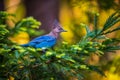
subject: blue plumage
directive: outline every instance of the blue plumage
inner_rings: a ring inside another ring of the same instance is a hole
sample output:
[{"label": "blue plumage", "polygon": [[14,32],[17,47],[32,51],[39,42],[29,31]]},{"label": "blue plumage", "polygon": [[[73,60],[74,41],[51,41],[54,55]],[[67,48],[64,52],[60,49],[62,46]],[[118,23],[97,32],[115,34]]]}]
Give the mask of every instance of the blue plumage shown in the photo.
[{"label": "blue plumage", "polygon": [[47,35],[43,35],[45,36],[41,36],[34,39],[27,44],[21,45],[25,47],[26,47],[30,46],[36,48],[46,48],[53,47],[56,43],[57,39],[55,37]]}]

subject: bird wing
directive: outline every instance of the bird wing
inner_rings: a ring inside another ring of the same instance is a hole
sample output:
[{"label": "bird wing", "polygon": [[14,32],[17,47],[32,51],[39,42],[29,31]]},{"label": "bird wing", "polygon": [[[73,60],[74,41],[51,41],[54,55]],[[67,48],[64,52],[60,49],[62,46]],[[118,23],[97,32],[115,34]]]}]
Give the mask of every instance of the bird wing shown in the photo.
[{"label": "bird wing", "polygon": [[41,36],[36,38],[29,42],[32,43],[39,43],[45,41],[51,41],[55,39],[54,37],[45,35],[46,36]]},{"label": "bird wing", "polygon": [[[44,35],[45,36],[41,36],[34,39],[29,42],[29,43],[21,45],[21,46],[28,47],[29,46],[36,47],[36,45],[37,45],[41,46],[41,42],[43,46],[43,43],[46,43],[51,41],[52,42],[53,42],[57,39],[56,38],[52,36]],[[51,44],[52,44],[53,43],[51,43]]]}]

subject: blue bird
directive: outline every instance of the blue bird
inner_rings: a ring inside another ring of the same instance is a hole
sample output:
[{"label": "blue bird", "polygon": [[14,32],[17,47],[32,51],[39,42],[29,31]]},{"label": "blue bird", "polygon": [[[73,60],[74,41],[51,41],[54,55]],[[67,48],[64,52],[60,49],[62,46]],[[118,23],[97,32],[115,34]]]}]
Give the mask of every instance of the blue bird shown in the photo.
[{"label": "blue bird", "polygon": [[49,48],[53,47],[56,43],[58,37],[61,32],[65,32],[67,31],[63,29],[57,20],[56,19],[53,23],[53,27],[52,31],[48,34],[41,36],[38,37],[30,41],[29,43],[21,45],[21,46],[26,47],[31,47],[29,46],[36,48]]}]

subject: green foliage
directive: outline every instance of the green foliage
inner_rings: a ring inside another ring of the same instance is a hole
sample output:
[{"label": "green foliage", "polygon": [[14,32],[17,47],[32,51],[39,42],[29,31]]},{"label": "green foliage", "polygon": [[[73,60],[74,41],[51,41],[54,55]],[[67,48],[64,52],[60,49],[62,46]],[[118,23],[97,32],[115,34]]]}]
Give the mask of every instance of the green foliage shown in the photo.
[{"label": "green foliage", "polygon": [[[70,77],[75,77],[79,79],[77,80],[81,80],[84,76],[84,74],[87,70],[87,72],[91,71],[95,71],[102,75],[102,76],[106,76],[105,75],[99,68],[99,65],[92,65],[87,62],[87,60],[91,55],[92,54],[96,54],[99,56],[103,55],[106,52],[112,52],[117,50],[120,49],[120,46],[116,44],[118,44],[120,40],[118,39],[112,38],[108,38],[104,35],[120,29],[116,28],[115,27],[114,31],[109,32],[105,32],[115,24],[119,22],[119,16],[117,16],[115,15],[119,13],[119,11],[110,16],[103,27],[103,29],[99,30],[97,26],[97,17],[95,15],[95,24],[94,28],[96,28],[92,31],[90,30],[88,26],[84,25],[86,26],[87,34],[77,43],[73,45],[71,45],[66,42],[62,42],[60,47],[56,47],[53,51],[53,49],[47,49],[45,53],[43,53],[43,50],[38,48],[39,49],[37,49],[30,47],[22,47],[19,45],[12,43],[13,42],[9,40],[9,37],[13,36],[13,35],[18,33],[20,31],[25,31],[29,33],[30,34],[32,33],[31,30],[35,33],[35,29],[40,25],[40,23],[34,19],[30,17],[31,18],[26,18],[16,23],[15,24],[14,28],[10,29],[8,25],[3,22],[5,22],[4,17],[6,17],[7,16],[3,16],[3,18],[0,18],[0,23],[1,21],[0,28],[0,75],[0,79],[7,79],[11,76],[12,76],[17,80],[43,80],[69,80]],[[2,12],[0,15],[1,15],[6,12]],[[17,48],[15,50],[11,49],[13,48]]]},{"label": "green foliage", "polygon": [[[18,33],[20,31],[24,31],[28,33],[33,36],[33,35],[37,35],[41,32],[36,31],[38,32],[35,31],[37,30],[33,30],[39,28],[39,27],[41,24],[41,23],[37,21],[32,17],[28,17],[28,18],[23,19],[15,24],[15,27],[11,30],[14,31],[16,33]],[[14,33],[13,32],[13,34],[14,34]]]},{"label": "green foliage", "polygon": [[[117,2],[114,1],[116,0],[96,0],[92,1],[92,2],[96,1],[100,8],[100,9],[104,10],[108,10],[112,8],[116,9],[119,5],[118,6]],[[91,3],[91,0],[71,0],[71,1],[67,1],[70,3],[71,2],[71,4],[71,5],[76,6],[82,6],[80,5],[87,2]],[[119,9],[119,8],[118,7],[118,9]]]},{"label": "green foliage", "polygon": [[[98,28],[97,26],[95,21],[95,30],[89,33],[87,33],[87,35],[93,37],[92,40],[96,39],[95,38],[99,39],[97,38],[104,38],[106,34],[114,32],[120,30],[120,27],[119,26],[115,28],[112,27],[115,27],[113,26],[116,24],[119,22],[120,22],[120,11],[119,10],[117,11],[110,16],[109,17],[106,21],[102,29],[98,29]],[[111,27],[112,28],[114,29],[112,29],[111,31]],[[88,31],[88,26],[87,29]],[[95,17],[96,17],[96,16],[95,15]]]},{"label": "green foliage", "polygon": [[118,6],[115,1],[116,0],[97,0],[97,2],[98,2],[101,9],[107,10],[111,8],[116,8]]},{"label": "green foliage", "polygon": [[11,14],[4,12],[1,11],[0,14],[0,24],[5,24],[5,20],[8,19],[9,16],[16,16],[13,14]]}]

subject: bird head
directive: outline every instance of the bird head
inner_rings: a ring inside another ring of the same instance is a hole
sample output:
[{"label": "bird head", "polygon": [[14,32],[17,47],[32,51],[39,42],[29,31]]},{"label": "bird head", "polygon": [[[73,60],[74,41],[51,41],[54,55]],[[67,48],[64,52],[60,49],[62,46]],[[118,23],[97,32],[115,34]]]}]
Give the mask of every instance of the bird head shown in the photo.
[{"label": "bird head", "polygon": [[67,31],[63,29],[59,22],[56,20],[55,20],[53,24],[53,31],[59,33],[63,32],[67,32]]}]

